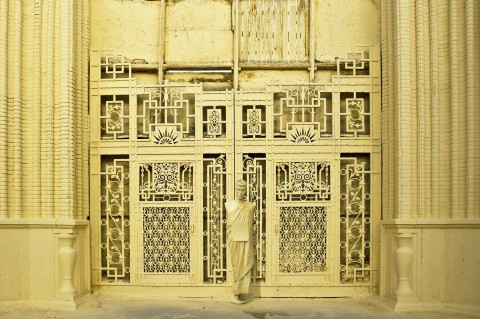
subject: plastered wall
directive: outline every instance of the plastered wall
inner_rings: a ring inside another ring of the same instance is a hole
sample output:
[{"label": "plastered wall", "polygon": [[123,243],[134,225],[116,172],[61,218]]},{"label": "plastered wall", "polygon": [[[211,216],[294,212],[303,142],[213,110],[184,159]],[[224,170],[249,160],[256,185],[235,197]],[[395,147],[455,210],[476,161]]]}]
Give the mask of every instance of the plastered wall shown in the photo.
[{"label": "plastered wall", "polygon": [[399,232],[406,232],[412,235],[413,263],[409,280],[413,293],[405,308],[412,310],[429,310],[433,309],[446,310],[450,308],[460,310],[478,306],[480,302],[480,295],[477,291],[480,284],[480,279],[477,275],[477,266],[480,262],[478,238],[480,234],[478,226],[470,224],[459,224],[453,223],[445,223],[403,226],[400,228],[388,226],[383,230],[381,236],[382,244],[381,289],[380,294],[396,300],[395,291],[398,279],[395,253],[397,246],[395,235]]},{"label": "plastered wall", "polygon": [[71,223],[62,225],[48,225],[39,221],[27,224],[19,222],[8,225],[0,225],[0,239],[2,243],[0,247],[0,255],[2,259],[0,266],[0,301],[30,301],[33,305],[52,307],[74,307],[72,303],[65,303],[66,299],[59,291],[62,285],[65,274],[62,262],[59,256],[59,235],[69,233],[75,234],[74,248],[77,253],[73,273],[73,283],[76,289],[75,296],[81,296],[90,291],[89,263],[89,230],[86,222],[75,225]]},{"label": "plastered wall", "polygon": [[318,24],[314,31],[316,44],[315,47],[315,59],[320,61],[329,60],[333,60],[337,57],[344,57],[346,52],[351,52],[354,45],[361,45],[376,44],[380,43],[380,0],[363,0],[359,1],[339,0],[315,1],[316,10],[315,21]]},{"label": "plastered wall", "polygon": [[[132,59],[142,59],[151,64],[157,64],[160,59],[164,64],[175,65],[179,70],[193,64],[202,64],[206,67],[222,65],[224,70],[232,70],[235,49],[232,16],[232,2],[223,0],[185,0],[165,2],[165,32],[163,40],[164,47],[160,53],[158,43],[162,41],[160,34],[161,1],[137,1],[97,0],[91,2],[91,29],[96,31],[90,33],[91,49],[116,49],[117,53]],[[380,0],[341,1],[327,0],[314,2],[314,46],[313,53],[315,61],[325,61],[334,62],[337,57],[344,58],[346,53],[353,51],[355,45],[380,44]],[[303,70],[278,71],[268,70],[239,70],[239,88],[246,89],[264,88],[266,83],[296,83],[309,81],[309,73],[306,66]],[[165,78],[174,81],[199,81],[208,83],[215,82],[211,89],[233,88],[233,74],[223,73],[220,80],[218,75],[185,73],[181,75],[166,73]],[[331,71],[319,69],[315,74],[314,82],[331,82]],[[137,77],[140,83],[155,83],[157,79],[154,74],[143,74]],[[287,2],[276,2],[278,9]],[[268,10],[275,6],[274,1],[264,6],[270,6]],[[240,0],[238,10],[242,11],[242,4]],[[292,16],[292,29],[294,31],[293,21],[296,17]],[[308,39],[308,34],[301,34]],[[242,21],[241,14],[238,21]],[[163,51],[163,58],[159,58]]]}]

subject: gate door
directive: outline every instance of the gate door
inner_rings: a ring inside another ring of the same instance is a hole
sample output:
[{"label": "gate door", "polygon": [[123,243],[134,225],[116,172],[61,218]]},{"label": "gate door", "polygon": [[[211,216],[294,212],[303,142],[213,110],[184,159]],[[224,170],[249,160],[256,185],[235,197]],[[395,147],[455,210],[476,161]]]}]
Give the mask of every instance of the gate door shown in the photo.
[{"label": "gate door", "polygon": [[[257,205],[256,224],[256,280],[263,284],[295,286],[311,285],[322,286],[335,284],[336,274],[339,265],[335,263],[335,251],[338,246],[338,234],[335,230],[338,207],[331,189],[336,189],[338,181],[332,177],[338,169],[339,153],[335,154],[329,141],[332,135],[332,92],[327,92],[326,86],[313,85],[268,85],[266,92],[236,92],[236,135],[235,145],[237,178],[245,179],[249,188],[249,200]],[[325,142],[321,137],[327,137]]]},{"label": "gate door", "polygon": [[[262,296],[317,295],[346,295],[359,289],[368,290],[377,284],[375,278],[379,213],[379,169],[380,162],[379,115],[380,97],[378,48],[368,46],[351,55],[351,59],[339,60],[331,83],[271,84],[261,91],[206,91],[201,84],[167,82],[162,85],[140,85],[132,75],[132,65],[121,56],[109,51],[93,51],[91,58],[91,150],[93,283],[100,286],[115,285],[193,286],[223,295],[231,280],[227,258],[225,201],[233,199],[235,179],[245,179],[248,185],[248,200],[256,205],[254,220],[255,243],[254,292]],[[306,285],[309,289],[297,290]]]}]

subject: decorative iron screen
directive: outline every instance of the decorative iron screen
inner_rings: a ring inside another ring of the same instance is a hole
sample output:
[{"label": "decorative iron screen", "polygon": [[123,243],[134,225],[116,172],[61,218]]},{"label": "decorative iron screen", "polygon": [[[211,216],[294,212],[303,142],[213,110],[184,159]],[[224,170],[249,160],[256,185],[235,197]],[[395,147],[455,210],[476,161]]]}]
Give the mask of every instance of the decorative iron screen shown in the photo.
[{"label": "decorative iron screen", "polygon": [[290,162],[276,162],[276,201],[324,201],[330,199],[330,164],[325,162]]},{"label": "decorative iron screen", "polygon": [[225,154],[217,154],[213,155],[205,155],[203,161],[204,177],[203,190],[204,194],[203,213],[203,238],[204,248],[203,252],[204,268],[204,282],[219,284],[224,283],[226,279],[226,232],[225,228],[226,214],[224,205],[226,198],[227,184],[226,179],[226,158]]},{"label": "decorative iron screen", "polygon": [[113,159],[107,155],[102,158],[101,186],[102,185],[100,198],[101,206],[101,220],[100,222],[102,234],[101,243],[102,267],[102,276],[105,280],[115,282],[124,281],[128,281],[130,276],[130,209],[129,182],[130,178],[129,169],[129,163],[128,159]]},{"label": "decorative iron screen", "polygon": [[254,248],[256,261],[254,265],[254,273],[253,277],[255,281],[265,281],[266,258],[266,218],[267,212],[266,189],[266,154],[243,154],[242,169],[242,177],[247,183],[247,200],[254,204],[256,207],[254,214],[254,223],[253,227],[254,237]]},{"label": "decorative iron screen", "polygon": [[[372,287],[375,282],[372,270],[379,265],[372,248],[376,243],[380,206],[380,68],[378,47],[362,46],[338,61],[330,83],[268,83],[261,90],[213,90],[201,83],[171,82],[148,85],[137,83],[132,74],[134,65],[111,51],[92,51],[91,94],[92,237],[94,241],[92,257],[92,280],[99,285],[130,283],[134,285],[188,285],[216,289],[230,284],[229,260],[227,256],[225,202],[235,198],[235,179],[244,179],[247,183],[247,200],[257,206],[254,215],[254,284],[270,290],[298,285]],[[251,46],[242,45],[242,63],[248,64],[263,55],[249,51],[261,42],[250,38]],[[256,8],[257,19],[282,1],[261,1],[265,9]],[[253,8],[257,1],[240,1],[240,6]],[[288,51],[278,52],[277,60],[288,59]],[[265,63],[275,61],[271,54]]]},{"label": "decorative iron screen", "polygon": [[280,217],[279,256],[279,271],[282,273],[301,273],[324,272],[326,269],[326,257],[327,245],[326,241],[327,231],[327,211],[326,207],[280,207]]},{"label": "decorative iron screen", "polygon": [[341,281],[344,283],[350,283],[369,282],[371,279],[371,260],[370,256],[371,242],[370,229],[371,221],[370,212],[371,208],[370,201],[370,162],[368,154],[346,154],[341,160],[341,212],[340,216],[341,232],[340,244],[341,250]]},{"label": "decorative iron screen", "polygon": [[140,164],[139,174],[140,180],[139,188],[140,200],[144,202],[151,201],[189,201],[193,200],[193,163],[189,162],[160,162],[158,163],[148,163]]},{"label": "decorative iron screen", "polygon": [[143,264],[145,273],[190,273],[190,211],[188,207],[143,207]]}]

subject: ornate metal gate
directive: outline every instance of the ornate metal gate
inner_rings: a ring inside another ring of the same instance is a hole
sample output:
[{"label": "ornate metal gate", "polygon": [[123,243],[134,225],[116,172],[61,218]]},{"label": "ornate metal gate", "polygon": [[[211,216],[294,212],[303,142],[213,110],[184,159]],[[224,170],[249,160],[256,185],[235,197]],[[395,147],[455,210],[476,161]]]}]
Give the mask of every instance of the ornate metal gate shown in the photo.
[{"label": "ornate metal gate", "polygon": [[132,75],[132,65],[123,57],[109,51],[93,51],[91,55],[91,190],[93,254],[92,258],[93,284],[101,286],[114,285],[196,286],[203,289],[228,287],[230,278],[226,247],[224,201],[233,198],[233,182],[241,177],[248,182],[248,199],[256,205],[255,230],[256,259],[254,286],[259,295],[282,295],[299,294],[297,287],[308,286],[300,295],[344,295],[360,289],[370,289],[376,285],[379,210],[380,98],[379,51],[377,47],[358,47],[356,52],[337,62],[337,70],[330,83],[272,84],[258,92],[238,90],[207,91],[199,84],[166,82],[162,85],[140,85]]}]

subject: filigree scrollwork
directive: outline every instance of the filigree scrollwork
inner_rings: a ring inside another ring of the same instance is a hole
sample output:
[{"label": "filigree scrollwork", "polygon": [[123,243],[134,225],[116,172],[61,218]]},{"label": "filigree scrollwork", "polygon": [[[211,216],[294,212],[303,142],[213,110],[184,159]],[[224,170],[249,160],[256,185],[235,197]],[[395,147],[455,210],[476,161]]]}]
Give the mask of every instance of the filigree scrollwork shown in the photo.
[{"label": "filigree scrollwork", "polygon": [[364,108],[364,99],[346,99],[348,117],[347,122],[347,131],[350,132],[364,131],[364,122],[363,118]]},{"label": "filigree scrollwork", "polygon": [[342,92],[340,95],[340,132],[342,137],[353,137],[370,136],[370,97],[369,93],[361,92]]},{"label": "filigree scrollwork", "polygon": [[203,126],[203,138],[224,138],[226,135],[226,106],[203,106],[203,118],[202,122]]},{"label": "filigree scrollwork", "polygon": [[247,134],[250,135],[255,135],[260,134],[261,130],[260,122],[261,116],[261,110],[257,109],[248,109],[247,112],[248,123],[247,126]]},{"label": "filigree scrollwork", "polygon": [[370,214],[369,210],[370,206],[369,180],[368,159],[362,158],[349,158],[345,157],[341,159],[341,182],[342,188],[340,197],[341,201],[341,240],[340,244],[341,250],[341,265],[340,274],[342,283],[346,283],[369,282],[371,278],[370,257]]},{"label": "filigree scrollwork", "polygon": [[279,219],[280,223],[279,250],[279,272],[284,273],[301,273],[326,272],[327,229],[327,211],[326,207],[281,207]]},{"label": "filigree scrollwork", "polygon": [[242,177],[247,183],[247,200],[256,205],[256,210],[254,214],[254,224],[253,228],[254,234],[254,243],[256,263],[254,265],[254,281],[260,281],[265,280],[266,258],[266,162],[264,154],[258,154],[254,155],[244,154],[243,159],[243,168]]},{"label": "filigree scrollwork", "polygon": [[243,105],[242,126],[242,134],[244,138],[266,138],[266,112],[265,105]]},{"label": "filigree scrollwork", "polygon": [[128,216],[129,206],[129,189],[127,183],[129,178],[128,167],[128,161],[114,160],[113,165],[107,164],[105,167],[105,171],[101,172],[102,185],[101,196],[100,198],[102,210],[101,228],[103,236],[101,245],[102,251],[102,274],[104,279],[116,282],[121,279],[124,280],[129,280],[130,264],[128,251],[130,247],[129,240],[129,220]]},{"label": "filigree scrollwork", "polygon": [[330,164],[326,162],[276,162],[276,201],[323,201],[330,200],[331,191],[330,184]]},{"label": "filigree scrollwork", "polygon": [[139,165],[139,200],[143,202],[168,201],[193,201],[193,162],[158,162],[156,163],[143,163]]},{"label": "filigree scrollwork", "polygon": [[190,209],[187,207],[143,207],[143,269],[145,273],[190,273]]},{"label": "filigree scrollwork", "polygon": [[208,128],[207,133],[208,131],[208,135],[212,135],[214,136],[222,134],[222,131],[220,123],[221,115],[221,111],[216,109],[212,110],[208,110],[208,118],[209,122],[207,126]]},{"label": "filigree scrollwork", "polygon": [[101,97],[101,112],[100,116],[101,134],[102,140],[112,140],[127,139],[129,136],[129,109],[128,96],[124,95],[109,95]]},{"label": "filigree scrollwork", "polygon": [[106,117],[107,121],[106,132],[110,134],[113,133],[123,133],[124,128],[123,123],[123,101],[107,101],[107,115]]},{"label": "filigree scrollwork", "polygon": [[[321,137],[331,137],[333,130],[332,121],[333,117],[332,106],[332,92],[325,92],[323,86],[281,86],[273,89],[274,103],[274,138],[286,138],[295,143],[310,141],[310,143]],[[302,131],[309,131],[307,140],[304,134],[301,139],[294,138]]]},{"label": "filigree scrollwork", "polygon": [[205,192],[203,209],[204,213],[204,227],[203,231],[204,241],[204,266],[206,271],[204,273],[204,281],[213,284],[221,284],[225,282],[226,278],[226,218],[224,204],[226,200],[226,159],[224,153],[215,157],[205,157],[203,161],[204,165],[204,182],[203,186]]}]

